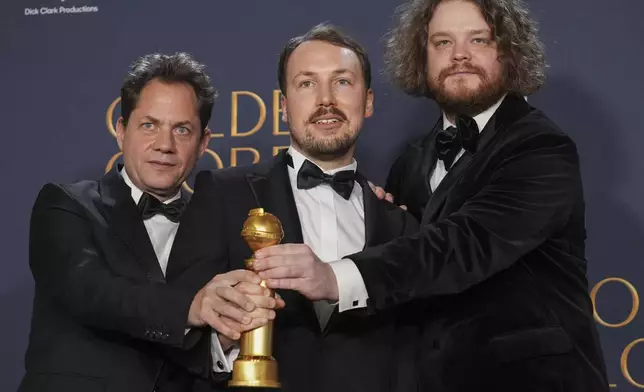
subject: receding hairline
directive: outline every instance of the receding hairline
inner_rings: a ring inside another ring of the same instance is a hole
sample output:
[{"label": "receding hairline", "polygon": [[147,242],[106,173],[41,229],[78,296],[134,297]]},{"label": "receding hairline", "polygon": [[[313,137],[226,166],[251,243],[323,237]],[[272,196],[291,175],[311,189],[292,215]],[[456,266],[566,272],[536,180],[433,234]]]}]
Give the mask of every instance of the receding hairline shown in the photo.
[{"label": "receding hairline", "polygon": [[299,75],[307,74],[312,76],[315,72],[308,70],[299,71],[298,73],[291,78],[286,77],[289,72],[289,65],[300,48],[305,45],[309,46],[312,44],[322,44],[334,47],[340,49],[340,52],[344,54],[350,54],[356,62],[355,66],[357,69],[357,73],[346,66],[340,66],[332,72],[335,74],[350,73],[356,76],[361,76],[366,84],[366,74],[365,76],[362,62],[358,53],[354,50],[348,47],[338,44],[315,38],[313,39],[307,40],[301,43],[296,47],[293,50],[288,57],[284,65],[285,72],[285,79],[291,81],[295,80]]}]

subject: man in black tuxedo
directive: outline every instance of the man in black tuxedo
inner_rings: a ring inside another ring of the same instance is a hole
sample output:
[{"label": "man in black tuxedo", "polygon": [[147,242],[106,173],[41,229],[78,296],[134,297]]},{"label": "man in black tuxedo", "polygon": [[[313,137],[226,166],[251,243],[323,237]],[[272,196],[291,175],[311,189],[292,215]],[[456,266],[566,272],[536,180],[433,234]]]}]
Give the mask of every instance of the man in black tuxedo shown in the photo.
[{"label": "man in black tuxedo", "polygon": [[[410,214],[388,202],[377,198],[367,181],[359,172],[354,157],[355,143],[364,120],[373,113],[373,93],[370,87],[371,75],[369,58],[360,45],[333,27],[323,24],[315,27],[304,35],[291,39],[280,56],[278,78],[282,94],[282,117],[289,125],[292,145],[269,162],[248,166],[198,173],[191,206],[199,209],[207,222],[216,220],[228,227],[227,238],[230,269],[242,268],[243,261],[253,254],[239,234],[250,210],[260,207],[279,218],[284,230],[283,242],[293,251],[306,249],[317,254],[321,260],[330,261],[418,230],[418,223]],[[273,352],[278,364],[281,390],[285,392],[346,391],[416,391],[415,379],[403,373],[413,369],[412,325],[407,325],[403,308],[368,316],[359,312],[339,314],[338,310],[359,305],[315,300],[291,290],[278,290],[287,307],[277,312],[274,326]],[[358,269],[350,262],[337,264],[328,274],[348,282],[360,278]],[[240,347],[233,345],[223,348],[228,356],[221,361],[228,364],[222,372],[230,372]],[[218,384],[214,389],[224,389],[226,384]]]},{"label": "man in black tuxedo", "polygon": [[[393,166],[385,189],[422,221],[420,231],[349,256],[341,262],[353,261],[364,281],[344,288],[345,281],[330,279],[328,270],[336,263],[324,264],[303,250],[299,255],[280,245],[258,252],[255,268],[273,289],[293,288],[310,297],[342,301],[345,292],[357,293],[343,300],[358,302],[374,315],[407,303],[417,303],[422,331],[417,357],[420,390],[436,392],[485,391],[608,391],[604,360],[595,324],[586,275],[584,204],[578,154],[574,142],[542,112],[530,106],[522,97],[535,91],[543,84],[543,50],[525,6],[518,0],[463,1],[415,0],[400,9],[400,21],[389,36],[387,64],[395,81],[408,93],[431,97],[444,112],[428,136],[411,144]],[[367,302],[359,293],[366,287]]]},{"label": "man in black tuxedo", "polygon": [[[35,294],[30,338],[26,358],[26,374],[19,388],[20,392],[116,392],[189,391],[196,378],[213,377],[211,334],[221,330],[222,339],[237,339],[240,333],[266,323],[275,301],[263,295],[257,275],[249,271],[234,271],[216,276],[216,263],[226,255],[210,245],[212,239],[222,235],[215,226],[208,233],[197,226],[200,212],[189,208],[182,214],[187,198],[180,188],[209,142],[209,132],[206,127],[211,114],[215,92],[202,66],[187,55],[179,53],[171,56],[156,54],[146,56],[135,62],[121,90],[121,115],[117,124],[117,139],[123,154],[124,165],[116,167],[98,181],[85,181],[64,185],[50,183],[41,188],[32,213],[30,233],[30,265],[35,281]],[[226,325],[220,315],[228,316]]]}]

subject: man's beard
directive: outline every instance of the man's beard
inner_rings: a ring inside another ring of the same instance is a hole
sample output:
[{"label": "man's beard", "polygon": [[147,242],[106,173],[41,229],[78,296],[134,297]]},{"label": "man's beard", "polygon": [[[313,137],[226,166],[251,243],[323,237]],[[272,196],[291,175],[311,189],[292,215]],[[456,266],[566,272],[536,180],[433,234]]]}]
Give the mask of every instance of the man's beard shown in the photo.
[{"label": "man's beard", "polygon": [[[446,113],[474,116],[484,111],[496,103],[507,91],[507,85],[503,70],[496,79],[492,81],[484,69],[468,64],[461,65],[455,65],[440,72],[437,80],[429,80],[428,86],[431,96]],[[480,77],[481,83],[475,90],[471,90],[463,88],[455,93],[446,91],[445,80],[453,73],[458,71],[475,73]]]},{"label": "man's beard", "polygon": [[[340,110],[334,107],[328,108],[321,108],[312,115],[305,126],[304,134],[301,138],[297,132],[291,131],[291,136],[296,145],[307,155],[312,158],[322,161],[331,161],[345,156],[354,146],[357,141],[359,132],[351,132],[346,115]],[[343,121],[343,125],[347,128],[342,132],[328,137],[316,137],[313,130],[311,128],[316,118],[326,115],[327,114],[333,114],[339,116]]]}]

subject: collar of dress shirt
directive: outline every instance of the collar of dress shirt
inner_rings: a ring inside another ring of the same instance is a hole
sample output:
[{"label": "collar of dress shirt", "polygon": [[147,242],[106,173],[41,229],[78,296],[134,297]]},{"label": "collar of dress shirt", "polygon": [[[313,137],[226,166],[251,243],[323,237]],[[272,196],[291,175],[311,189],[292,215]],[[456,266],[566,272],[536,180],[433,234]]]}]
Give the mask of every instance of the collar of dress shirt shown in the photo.
[{"label": "collar of dress shirt", "polygon": [[[493,105],[484,111],[473,117],[477,124],[480,133],[482,131],[496,111],[501,104],[503,100],[507,94],[504,94],[502,98],[500,99]],[[445,113],[443,111],[443,129],[446,129],[451,126],[456,126],[450,121],[449,121]]]},{"label": "collar of dress shirt", "polygon": [[[305,160],[309,159],[312,163],[316,164],[297,150],[291,145],[288,149],[288,154],[290,154],[292,158],[293,162],[293,170],[297,173]],[[357,161],[353,157],[352,163],[346,166],[330,170],[324,170],[321,168],[323,172],[327,174],[332,175],[337,172],[345,170],[351,170],[355,172],[357,169]]]},{"label": "collar of dress shirt", "polygon": [[[135,203],[137,205],[143,193],[139,188],[135,186],[129,177],[124,166],[120,172],[121,175],[124,181],[131,189],[131,195]],[[181,196],[181,189],[172,197],[163,203],[168,204],[173,201],[179,199]]]}]

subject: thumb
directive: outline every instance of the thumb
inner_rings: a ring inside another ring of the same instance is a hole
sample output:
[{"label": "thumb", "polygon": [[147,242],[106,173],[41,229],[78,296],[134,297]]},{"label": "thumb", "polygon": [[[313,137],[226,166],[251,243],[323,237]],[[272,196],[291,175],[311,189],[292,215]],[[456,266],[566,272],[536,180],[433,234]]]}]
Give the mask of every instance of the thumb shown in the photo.
[{"label": "thumb", "polygon": [[238,270],[234,270],[224,274],[226,276],[226,280],[230,280],[235,282],[232,284],[236,284],[242,282],[257,284],[261,283],[261,279],[258,274],[254,272],[249,270],[240,269]]}]

